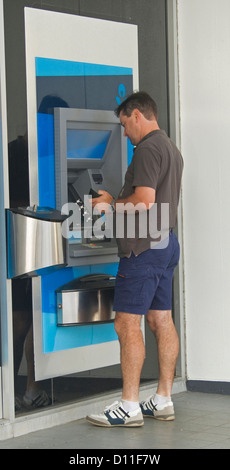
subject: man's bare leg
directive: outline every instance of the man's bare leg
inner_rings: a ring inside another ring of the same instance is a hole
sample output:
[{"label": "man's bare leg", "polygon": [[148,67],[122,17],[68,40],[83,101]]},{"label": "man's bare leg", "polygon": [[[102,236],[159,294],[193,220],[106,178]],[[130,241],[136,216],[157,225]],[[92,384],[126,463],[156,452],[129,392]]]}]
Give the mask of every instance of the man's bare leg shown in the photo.
[{"label": "man's bare leg", "polygon": [[149,310],[147,317],[148,323],[156,338],[158,347],[158,359],[160,372],[157,393],[162,396],[167,397],[171,396],[172,387],[174,378],[176,363],[179,351],[179,340],[172,317],[172,313],[171,310],[159,311],[161,310]]},{"label": "man's bare leg", "polygon": [[145,356],[145,349],[142,332],[140,327],[141,315],[130,314],[128,313],[117,312],[115,320],[115,329],[118,335],[121,349],[121,365],[123,380],[123,388],[122,399],[127,401],[138,402],[139,400],[139,392],[140,378]]},{"label": "man's bare leg", "polygon": [[142,332],[140,327],[141,315],[130,314],[121,312],[117,312],[115,319],[115,329],[118,335],[120,343],[121,359],[121,364],[123,380],[123,385],[122,398],[121,402],[116,402],[109,406],[107,406],[103,412],[98,414],[92,414],[86,417],[86,420],[95,425],[109,427],[113,426],[136,427],[143,426],[144,422],[142,413],[139,402],[139,389],[141,372],[143,365],[145,354],[145,350]]}]

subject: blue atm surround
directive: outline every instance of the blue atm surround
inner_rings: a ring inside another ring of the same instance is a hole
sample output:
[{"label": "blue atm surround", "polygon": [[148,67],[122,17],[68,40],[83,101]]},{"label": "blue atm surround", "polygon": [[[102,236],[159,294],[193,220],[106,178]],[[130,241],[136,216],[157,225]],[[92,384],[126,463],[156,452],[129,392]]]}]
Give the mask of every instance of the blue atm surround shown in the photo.
[{"label": "blue atm surround", "polygon": [[[54,127],[53,108],[62,106],[85,109],[99,109],[113,110],[133,89],[133,70],[129,68],[96,64],[91,64],[37,57],[36,62],[37,110],[38,161],[39,205],[56,208],[55,193],[55,165],[54,142]],[[42,320],[43,342],[43,353],[47,353],[112,341],[118,339],[112,323],[63,327],[57,326],[57,320],[55,290],[60,286],[78,277],[93,273],[104,273],[116,275],[117,271],[117,263],[109,264],[105,264],[85,266],[76,268],[68,267],[41,274]],[[132,157],[132,146],[128,141],[128,165]]]}]

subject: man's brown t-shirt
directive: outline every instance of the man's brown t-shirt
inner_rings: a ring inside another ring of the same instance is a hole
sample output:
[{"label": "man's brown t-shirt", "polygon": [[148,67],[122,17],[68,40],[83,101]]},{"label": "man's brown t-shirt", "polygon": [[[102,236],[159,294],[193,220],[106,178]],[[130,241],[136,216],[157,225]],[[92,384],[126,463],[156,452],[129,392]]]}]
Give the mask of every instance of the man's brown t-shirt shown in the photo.
[{"label": "man's brown t-shirt", "polygon": [[[147,134],[139,143],[135,149],[131,163],[128,168],[125,177],[125,183],[118,197],[124,199],[128,197],[135,191],[135,187],[149,187],[155,189],[156,193],[154,211],[157,206],[157,223],[154,222],[154,217],[148,219],[147,234],[140,227],[144,228],[143,223],[144,219],[140,222],[139,220],[140,214],[135,214],[135,234],[130,237],[125,227],[125,237],[117,237],[118,251],[120,257],[130,256],[132,252],[137,255],[151,247],[151,241],[159,239],[159,231],[163,232],[166,228],[171,229],[175,227],[177,219],[177,209],[179,200],[182,174],[183,168],[183,159],[177,147],[164,131],[159,129]],[[161,220],[162,203],[166,203],[168,207],[168,220],[166,224],[168,227],[163,227]],[[117,212],[116,224],[119,225],[119,217]]]}]

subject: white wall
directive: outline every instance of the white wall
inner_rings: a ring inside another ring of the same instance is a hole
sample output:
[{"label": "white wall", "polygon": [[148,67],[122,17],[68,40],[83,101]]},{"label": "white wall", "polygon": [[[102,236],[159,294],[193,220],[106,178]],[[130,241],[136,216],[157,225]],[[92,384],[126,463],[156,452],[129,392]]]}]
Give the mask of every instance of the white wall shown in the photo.
[{"label": "white wall", "polygon": [[183,182],[184,259],[187,368],[188,380],[230,381],[230,0],[178,0],[178,26],[181,134],[181,146],[185,164]]}]

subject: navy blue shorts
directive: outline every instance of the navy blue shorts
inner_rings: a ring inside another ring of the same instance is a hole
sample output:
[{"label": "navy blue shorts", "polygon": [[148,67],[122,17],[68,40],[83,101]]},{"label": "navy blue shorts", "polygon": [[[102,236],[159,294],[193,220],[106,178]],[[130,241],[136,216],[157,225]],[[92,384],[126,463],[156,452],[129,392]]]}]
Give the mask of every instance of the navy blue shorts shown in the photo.
[{"label": "navy blue shorts", "polygon": [[144,315],[150,310],[172,310],[172,282],[174,270],[178,263],[180,254],[180,247],[176,235],[172,232],[170,232],[168,244],[166,248],[160,249],[149,249],[137,256],[132,253],[130,258],[125,257],[120,259],[118,271],[116,278],[114,301],[114,311],[121,312]]}]

